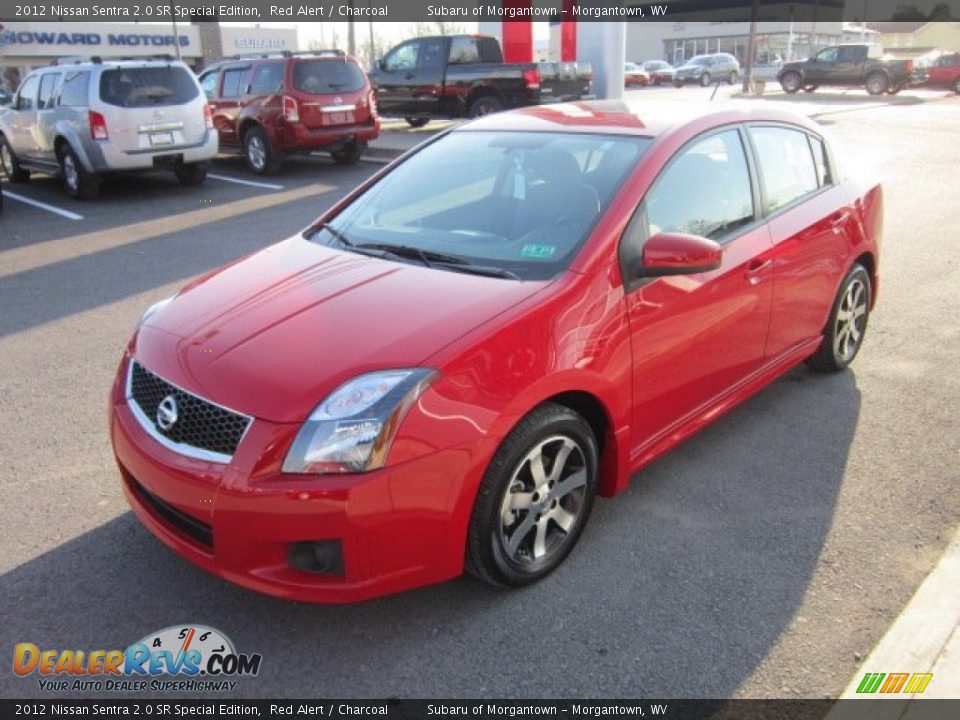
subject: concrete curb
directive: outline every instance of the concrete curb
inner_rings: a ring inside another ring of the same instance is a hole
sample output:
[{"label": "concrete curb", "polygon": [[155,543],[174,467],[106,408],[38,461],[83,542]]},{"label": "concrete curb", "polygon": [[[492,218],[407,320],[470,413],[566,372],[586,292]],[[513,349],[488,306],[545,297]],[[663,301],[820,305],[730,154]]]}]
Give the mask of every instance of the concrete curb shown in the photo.
[{"label": "concrete curb", "polygon": [[[908,702],[914,699],[937,699],[960,698],[960,602],[958,598],[960,583],[960,531],[958,529],[942,557],[880,641],[865,660],[841,695],[840,699],[860,698],[891,699],[880,707],[872,706],[876,720],[917,719],[925,711],[919,704]],[[934,673],[923,694],[858,694],[857,690],[865,673]],[[844,709],[837,707],[827,720],[838,720],[844,716]]]}]

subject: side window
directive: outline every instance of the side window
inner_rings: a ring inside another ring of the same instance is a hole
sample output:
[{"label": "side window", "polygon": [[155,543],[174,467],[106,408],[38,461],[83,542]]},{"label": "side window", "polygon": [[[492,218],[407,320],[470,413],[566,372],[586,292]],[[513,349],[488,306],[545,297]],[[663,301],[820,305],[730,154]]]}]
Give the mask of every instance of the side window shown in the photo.
[{"label": "side window", "polygon": [[228,69],[223,72],[223,81],[221,94],[223,98],[233,98],[240,97],[246,94],[245,79],[248,73],[249,68],[245,67],[244,68]]},{"label": "side window", "polygon": [[757,153],[763,185],[765,190],[766,210],[772,212],[815,190],[820,186],[813,156],[805,132],[779,127],[752,127],[750,131]]},{"label": "side window", "polygon": [[435,38],[422,40],[419,54],[418,67],[424,69],[433,69],[443,67],[444,63],[445,41],[441,38]]},{"label": "side window", "polygon": [[389,72],[394,72],[408,70],[412,70],[416,68],[420,45],[420,41],[412,41],[399,46],[387,55],[384,61],[384,69]]},{"label": "side window", "polygon": [[47,73],[42,76],[40,81],[38,102],[37,107],[38,110],[49,109],[54,107],[58,93],[61,76],[59,73]]},{"label": "side window", "polygon": [[941,62],[942,66],[947,67],[960,67],[960,55],[952,55],[941,58]]},{"label": "side window", "polygon": [[276,93],[282,89],[283,74],[284,64],[277,62],[269,62],[258,65],[254,70],[250,90],[251,94],[259,94]]},{"label": "side window", "polygon": [[18,93],[17,109],[22,110],[31,110],[35,108],[37,91],[39,83],[39,76],[35,75],[27,78],[22,84]]},{"label": "side window", "polygon": [[812,151],[817,174],[817,179],[820,187],[828,186],[833,184],[833,177],[825,144],[821,139],[808,134],[808,140]]},{"label": "side window", "polygon": [[658,179],[646,197],[647,237],[665,231],[686,233],[718,240],[754,220],[753,196],[746,157],[738,130],[727,130],[709,136],[695,142],[679,152]]},{"label": "side window", "polygon": [[215,97],[219,78],[219,70],[214,70],[208,72],[201,76],[199,81],[202,89],[205,95],[209,100]]},{"label": "side window", "polygon": [[501,49],[499,44],[494,38],[486,37],[482,37],[478,40],[479,46],[480,58],[480,62],[485,63],[499,63],[503,62]]},{"label": "side window", "polygon": [[837,61],[838,53],[838,48],[832,47],[822,51],[815,56],[816,62],[833,63]]},{"label": "side window", "polygon": [[80,72],[67,73],[60,91],[59,105],[69,107],[85,107],[88,103],[89,72],[84,71]]},{"label": "side window", "polygon": [[476,39],[468,37],[454,37],[451,42],[449,61],[450,64],[467,64],[478,63],[480,59]]},{"label": "side window", "polygon": [[862,62],[865,56],[865,48],[853,46],[845,46],[840,48],[837,56],[839,62],[856,63]]}]

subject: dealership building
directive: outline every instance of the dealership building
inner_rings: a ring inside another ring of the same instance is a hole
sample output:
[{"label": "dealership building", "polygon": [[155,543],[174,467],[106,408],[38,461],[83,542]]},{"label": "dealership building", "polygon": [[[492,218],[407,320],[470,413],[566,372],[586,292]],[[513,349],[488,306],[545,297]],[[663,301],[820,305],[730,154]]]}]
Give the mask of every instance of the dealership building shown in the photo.
[{"label": "dealership building", "polygon": [[59,59],[74,57],[146,57],[165,54],[176,56],[178,48],[181,60],[198,69],[204,63],[239,54],[299,49],[297,30],[293,28],[230,27],[217,23],[178,24],[175,32],[172,23],[6,22],[0,36],[0,64],[4,71],[0,86],[15,87],[26,72],[38,67],[49,65]]}]

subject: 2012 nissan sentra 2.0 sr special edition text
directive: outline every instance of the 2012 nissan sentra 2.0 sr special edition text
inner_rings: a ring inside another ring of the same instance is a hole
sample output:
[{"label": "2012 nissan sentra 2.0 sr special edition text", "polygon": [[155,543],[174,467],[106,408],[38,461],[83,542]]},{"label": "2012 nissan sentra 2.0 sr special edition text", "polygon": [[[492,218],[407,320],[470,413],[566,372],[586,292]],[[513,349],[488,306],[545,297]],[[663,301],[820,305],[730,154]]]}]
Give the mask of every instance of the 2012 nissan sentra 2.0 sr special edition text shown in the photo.
[{"label": "2012 nissan sentra 2.0 sr special edition text", "polygon": [[585,528],[595,497],[621,493],[637,470],[801,362],[823,372],[845,369],[861,347],[876,293],[882,214],[881,187],[849,178],[815,123],[782,111],[726,109],[683,119],[643,114],[631,104],[609,101],[537,107],[491,115],[444,133],[376,174],[302,233],[208,274],[146,311],[120,365],[111,400],[111,436],[125,492],[138,518],[170,548],[214,574],[255,590],[304,601],[351,602],[453,578],[465,570],[497,586],[521,586],[540,579],[560,566]]}]

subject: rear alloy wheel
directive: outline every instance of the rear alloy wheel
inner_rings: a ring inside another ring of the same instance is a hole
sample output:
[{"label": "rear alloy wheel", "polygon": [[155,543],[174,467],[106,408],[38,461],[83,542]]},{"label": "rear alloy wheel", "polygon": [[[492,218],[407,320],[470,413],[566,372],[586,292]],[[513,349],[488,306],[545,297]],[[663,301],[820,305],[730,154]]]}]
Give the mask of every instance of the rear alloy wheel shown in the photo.
[{"label": "rear alloy wheel", "polygon": [[351,165],[356,163],[362,155],[365,146],[357,142],[348,142],[341,146],[330,151],[331,156],[336,163],[340,165]]},{"label": "rear alloy wheel", "polygon": [[208,168],[208,163],[193,163],[183,165],[175,169],[175,174],[179,182],[185,186],[197,186],[204,182],[207,176]]},{"label": "rear alloy wheel", "polygon": [[243,136],[244,159],[249,169],[257,174],[275,174],[280,171],[281,161],[280,155],[273,147],[262,128],[255,126],[247,130]]},{"label": "rear alloy wheel", "polygon": [[425,126],[430,122],[429,118],[406,117],[405,120],[410,127],[415,128],[420,128]]},{"label": "rear alloy wheel", "polygon": [[872,292],[870,275],[862,265],[856,263],[847,275],[840,287],[824,334],[823,342],[815,354],[806,361],[813,369],[825,372],[835,372],[846,368],[854,359],[862,344],[868,323]]},{"label": "rear alloy wheel", "polygon": [[0,168],[5,176],[10,182],[17,183],[23,183],[30,179],[30,172],[20,167],[19,162],[5,137],[0,134]]},{"label": "rear alloy wheel", "polygon": [[469,528],[466,567],[470,573],[495,586],[523,586],[539,580],[554,570],[573,548],[588,520],[596,490],[598,461],[596,440],[590,427],[582,417],[567,407],[546,403],[525,417],[505,440],[491,462],[479,489]]},{"label": "rear alloy wheel", "polygon": [[817,85],[807,85],[803,87],[803,91],[806,93],[811,93],[815,92],[818,87]]},{"label": "rear alloy wheel", "polygon": [[708,72],[704,72],[700,78],[700,82],[701,86],[706,87],[710,85],[712,80],[711,76]]},{"label": "rear alloy wheel", "polygon": [[781,87],[787,94],[795,94],[801,87],[802,82],[800,74],[796,72],[788,72],[781,76],[780,81]]},{"label": "rear alloy wheel", "polygon": [[490,95],[478,97],[470,103],[468,114],[471,118],[475,118],[499,112],[503,109],[503,105],[499,98]]},{"label": "rear alloy wheel", "polygon": [[876,72],[867,77],[865,85],[869,94],[876,96],[884,94],[888,89],[890,84],[889,80],[885,74],[880,72]]},{"label": "rear alloy wheel", "polygon": [[97,175],[87,171],[70,145],[63,144],[57,153],[60,167],[60,177],[64,188],[69,196],[74,199],[87,200],[95,199],[99,196],[101,180]]}]

